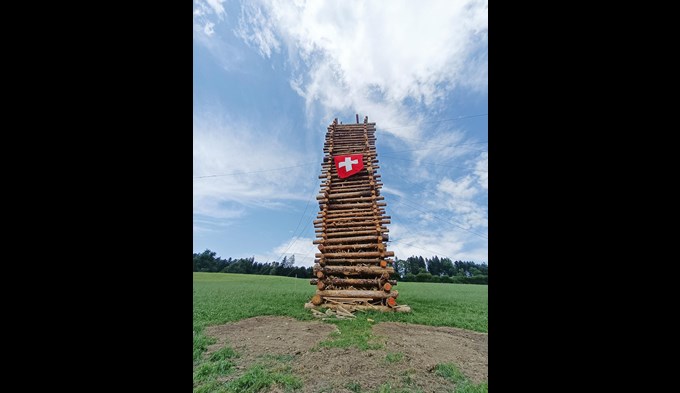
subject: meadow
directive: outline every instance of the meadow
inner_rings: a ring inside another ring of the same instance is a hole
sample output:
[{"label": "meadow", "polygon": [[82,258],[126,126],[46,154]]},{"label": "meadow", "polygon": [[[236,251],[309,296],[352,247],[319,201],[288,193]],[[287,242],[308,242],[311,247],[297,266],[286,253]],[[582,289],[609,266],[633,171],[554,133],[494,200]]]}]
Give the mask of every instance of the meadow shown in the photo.
[{"label": "meadow", "polygon": [[[214,340],[203,334],[204,327],[238,321],[247,318],[267,315],[291,317],[300,320],[314,320],[311,312],[303,307],[315,292],[316,287],[309,284],[309,280],[275,276],[249,275],[221,273],[193,273],[194,391],[261,391],[276,382],[287,391],[294,391],[300,387],[300,381],[293,375],[284,373],[259,375],[255,377],[249,374],[243,376],[254,380],[249,385],[240,378],[224,388],[217,389],[217,376],[230,374],[233,363],[229,356],[235,356],[228,347],[207,360],[203,354]],[[363,319],[329,321],[337,326],[340,333],[321,343],[318,347],[341,348],[354,347],[364,350],[376,349],[379,345],[372,341],[371,326],[380,322],[399,322],[422,325],[455,327],[483,333],[488,332],[488,285],[399,282],[395,289],[399,291],[398,303],[409,305],[413,311],[409,313],[390,313],[370,312],[362,313]],[[486,385],[466,384],[466,391],[456,388],[456,392],[464,391],[479,392],[486,391]],[[451,375],[458,375],[454,364],[441,364],[437,370],[444,370]],[[382,389],[387,392],[396,390]],[[366,322],[370,318],[372,323]]]}]

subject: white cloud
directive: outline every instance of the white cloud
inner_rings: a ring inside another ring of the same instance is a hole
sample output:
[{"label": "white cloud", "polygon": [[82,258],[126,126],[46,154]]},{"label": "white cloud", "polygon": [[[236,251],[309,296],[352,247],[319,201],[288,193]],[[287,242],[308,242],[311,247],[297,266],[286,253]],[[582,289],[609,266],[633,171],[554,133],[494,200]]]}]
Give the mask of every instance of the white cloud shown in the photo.
[{"label": "white cloud", "polygon": [[[226,13],[223,6],[221,5],[226,1],[224,0],[205,0],[208,4],[213,10],[217,16],[221,19],[226,15]],[[200,3],[200,0],[196,0],[195,3]]]},{"label": "white cloud", "polygon": [[405,197],[405,193],[398,190],[394,188],[386,186],[383,186],[381,190],[381,193],[386,194],[384,193],[396,195],[401,198]]},{"label": "white cloud", "polygon": [[[281,208],[289,200],[307,200],[313,191],[310,187],[315,177],[312,171],[318,165],[316,156],[296,152],[288,146],[283,136],[277,136],[276,128],[280,123],[263,126],[259,129],[254,126],[204,113],[194,117],[193,157],[193,182],[194,214],[225,219],[237,217],[243,214],[244,207],[251,206],[270,208]],[[309,165],[302,166],[307,161]],[[213,177],[196,178],[203,176]]]},{"label": "white cloud", "polygon": [[214,23],[207,21],[204,27],[204,31],[206,35],[211,36],[213,33],[214,35]]},{"label": "white cloud", "polygon": [[256,260],[260,262],[270,261],[276,261],[281,262],[284,255],[288,258],[294,255],[295,259],[295,266],[311,267],[314,263],[314,254],[319,252],[317,245],[313,245],[313,238],[299,237],[295,236],[285,241],[265,254],[255,256]]},{"label": "white cloud", "polygon": [[488,220],[486,216],[486,207],[476,202],[474,198],[481,192],[472,176],[468,175],[459,180],[455,181],[446,177],[439,182],[436,187],[435,199],[429,205],[454,214],[440,214],[443,220],[456,223],[464,228],[469,230],[478,227],[483,228],[488,227]]},{"label": "white cloud", "polygon": [[458,231],[434,231],[421,227],[393,223],[390,227],[390,241],[386,249],[394,252],[398,258],[405,259],[411,256],[422,256],[427,259],[436,255],[440,257],[448,257],[454,260],[471,260],[479,263],[488,261],[488,252],[486,240],[479,238],[475,239],[473,235]]},{"label": "white cloud", "polygon": [[[298,69],[291,78],[291,87],[306,99],[308,111],[312,112],[318,103],[325,119],[339,112],[356,110],[380,120],[386,131],[402,137],[418,137],[418,120],[405,100],[410,99],[420,105],[431,106],[453,89],[463,85],[484,92],[487,86],[487,58],[486,52],[488,24],[487,1],[428,1],[426,6],[419,2],[405,0],[390,2],[389,8],[382,2],[317,1],[261,0],[244,4],[238,31],[245,41],[256,46],[263,57],[269,57],[273,51],[279,50],[279,39],[287,45],[290,64]],[[404,124],[414,124],[413,128],[394,128]]]},{"label": "white cloud", "polygon": [[452,201],[459,202],[459,201],[469,199],[475,195],[477,191],[472,184],[473,180],[468,176],[467,176],[457,182],[448,178],[444,178],[437,186],[438,190],[450,196]]},{"label": "white cloud", "polygon": [[479,159],[475,166],[475,172],[474,172],[478,179],[478,182],[484,190],[488,190],[488,154],[489,153],[485,152],[480,154]]},{"label": "white cloud", "polygon": [[238,36],[242,38],[246,43],[255,47],[263,57],[269,58],[272,53],[279,50],[280,45],[274,34],[272,20],[265,15],[260,7],[253,3],[248,2],[242,5],[242,16],[239,20],[238,28],[233,32]]}]

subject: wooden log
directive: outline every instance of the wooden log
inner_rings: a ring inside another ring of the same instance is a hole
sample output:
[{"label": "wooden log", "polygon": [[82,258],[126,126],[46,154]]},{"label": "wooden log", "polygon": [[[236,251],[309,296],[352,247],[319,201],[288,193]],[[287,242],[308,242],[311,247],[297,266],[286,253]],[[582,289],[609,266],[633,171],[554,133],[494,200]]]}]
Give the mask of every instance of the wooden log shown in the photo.
[{"label": "wooden log", "polygon": [[344,243],[363,241],[377,241],[380,236],[376,235],[372,235],[374,236],[361,236],[343,237],[339,237],[330,239],[326,239],[323,243],[325,244]]},{"label": "wooden log", "polygon": [[[389,293],[383,291],[359,290],[317,290],[316,294],[322,297],[359,297],[377,299],[394,298],[398,297],[398,291],[395,290]],[[396,306],[396,301],[394,303]]]},{"label": "wooden log", "polygon": [[392,222],[389,220],[385,220],[375,219],[377,220],[363,221],[355,221],[339,222],[323,223],[319,223],[312,225],[316,228],[331,228],[336,229],[341,228],[346,231],[349,228],[363,227],[367,227],[381,225],[389,224]]},{"label": "wooden log", "polygon": [[364,197],[344,198],[323,198],[318,201],[327,203],[331,201],[334,203],[339,203],[362,202],[371,202],[377,200],[384,200],[384,196],[368,196]]},{"label": "wooden log", "polygon": [[391,216],[384,216],[372,217],[369,215],[365,214],[363,215],[356,216],[354,217],[350,216],[342,217],[336,217],[330,218],[326,217],[326,222],[329,223],[335,222],[356,221],[361,221],[365,220],[369,217],[378,219],[383,220],[387,220],[391,219]]},{"label": "wooden log", "polygon": [[375,203],[352,203],[342,204],[340,203],[328,204],[328,208],[331,209],[348,209],[361,208],[377,206],[386,206],[386,203],[382,202],[377,202]]},{"label": "wooden log", "polygon": [[384,226],[376,226],[374,222],[373,225],[367,225],[352,227],[328,227],[326,232],[323,234],[319,234],[316,236],[320,236],[324,235],[328,238],[337,237],[341,237],[365,234],[377,234],[390,231]]},{"label": "wooden log", "polygon": [[[370,252],[353,252],[331,253],[316,253],[314,257],[319,257],[323,256],[327,258],[341,258],[362,257],[375,257],[390,256],[394,256],[393,252],[384,252],[384,256],[382,252],[372,251]],[[389,256],[388,253],[392,253]]]},{"label": "wooden log", "polygon": [[319,282],[321,282],[325,285],[346,286],[379,286],[384,283],[385,286],[389,284],[391,289],[391,285],[397,285],[397,280],[386,280],[379,278],[368,279],[362,278],[326,278],[321,280],[319,279],[313,278],[309,280],[311,285],[318,285]]},{"label": "wooden log", "polygon": [[347,192],[342,192],[331,194],[327,194],[326,197],[332,199],[351,197],[370,196],[371,192],[367,190],[368,191]]},{"label": "wooden log", "polygon": [[357,210],[339,212],[331,211],[321,212],[317,215],[317,219],[321,219],[326,218],[326,219],[349,218],[367,217],[374,218],[383,218],[390,219],[390,216],[386,216],[384,210],[379,211],[378,214],[371,208],[360,211],[355,211]]},{"label": "wooden log", "polygon": [[311,299],[311,303],[318,306],[319,305],[323,303],[323,300],[321,296],[317,294],[315,294]]},{"label": "wooden log", "polygon": [[[390,291],[392,287],[392,284],[389,282],[388,282],[383,285],[383,290],[387,292],[391,292]],[[321,288],[319,289],[324,289],[322,288]]]},{"label": "wooden log", "polygon": [[[406,305],[398,305],[394,307],[390,307],[381,305],[373,305],[357,304],[353,304],[345,302],[342,306],[353,310],[368,311],[391,312],[404,312],[406,313],[411,311],[410,307]],[[339,304],[325,303],[323,307],[334,309],[336,309]]]},{"label": "wooden log", "polygon": [[[380,232],[374,228],[370,230],[353,231],[339,232],[335,232],[327,233],[325,234],[327,238],[332,238],[348,236],[356,235],[360,235],[375,234]],[[385,236],[384,234],[383,237]]]},{"label": "wooden log", "polygon": [[[391,307],[395,307],[397,305],[396,301],[394,297],[391,297],[387,299],[387,305]],[[395,290],[394,292],[396,292]],[[392,291],[391,293],[393,293]]]},{"label": "wooden log", "polygon": [[351,227],[364,227],[389,224],[391,223],[391,220],[381,219],[372,219],[374,220],[358,221],[330,222],[331,223],[317,223],[312,226],[319,228],[323,227],[330,228],[344,228],[344,230]]},{"label": "wooden log", "polygon": [[389,259],[386,260],[379,257],[373,258],[362,258],[358,259],[336,258],[324,258],[324,262],[330,262],[330,264],[346,264],[361,263],[378,264],[381,260],[385,260],[387,264],[388,263],[393,263],[393,260]]},{"label": "wooden log", "polygon": [[[339,187],[347,187],[355,185],[365,185],[367,181],[363,180],[354,180],[353,176],[348,178],[342,179],[341,181],[337,182],[333,182],[333,185]],[[378,182],[374,182],[376,183],[380,183],[379,180]]]},{"label": "wooden log", "polygon": [[323,251],[330,250],[352,250],[365,249],[378,248],[378,243],[371,243],[369,244],[354,244],[332,245],[318,245],[319,249]]},{"label": "wooden log", "polygon": [[[374,216],[376,213],[374,207],[368,207],[370,208],[358,209],[350,211],[326,211],[324,215],[319,216],[319,214],[324,213],[324,212],[317,213],[317,218],[322,218],[324,217],[329,219],[332,218],[346,217],[367,216]],[[385,208],[378,208],[378,215],[382,218],[392,218],[385,215]]]},{"label": "wooden log", "polygon": [[[374,275],[390,274],[394,273],[394,268],[391,267],[383,268],[376,266],[331,266],[327,265],[323,267],[319,267],[320,271],[326,274],[335,275],[339,274],[348,275],[357,275],[359,274]],[[317,276],[319,278],[323,278]]]}]

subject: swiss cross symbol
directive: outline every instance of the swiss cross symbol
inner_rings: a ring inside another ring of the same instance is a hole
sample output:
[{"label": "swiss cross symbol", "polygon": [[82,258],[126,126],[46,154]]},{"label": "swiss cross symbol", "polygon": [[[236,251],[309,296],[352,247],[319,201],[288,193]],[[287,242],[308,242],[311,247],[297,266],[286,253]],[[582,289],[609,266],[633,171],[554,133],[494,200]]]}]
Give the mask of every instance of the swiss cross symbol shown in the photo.
[{"label": "swiss cross symbol", "polygon": [[339,178],[345,178],[357,173],[364,168],[363,157],[360,153],[355,155],[347,155],[335,156],[334,159],[335,164]]}]

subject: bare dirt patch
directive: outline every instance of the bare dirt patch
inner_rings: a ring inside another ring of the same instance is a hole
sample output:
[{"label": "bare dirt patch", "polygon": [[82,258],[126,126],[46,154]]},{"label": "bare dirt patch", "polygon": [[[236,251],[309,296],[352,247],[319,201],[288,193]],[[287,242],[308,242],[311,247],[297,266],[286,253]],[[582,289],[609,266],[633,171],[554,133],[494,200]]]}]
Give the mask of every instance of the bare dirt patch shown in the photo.
[{"label": "bare dirt patch", "polygon": [[[486,381],[488,377],[488,335],[449,327],[437,327],[399,323],[381,323],[373,326],[373,333],[378,342],[385,344],[383,349],[362,351],[355,347],[345,348],[317,348],[318,343],[329,338],[330,333],[337,330],[335,325],[316,321],[300,321],[287,317],[261,316],[219,326],[206,327],[205,334],[217,338],[217,342],[208,348],[206,356],[226,345],[230,346],[242,356],[236,360],[237,372],[225,380],[236,378],[252,365],[266,356],[288,355],[292,373],[303,380],[302,392],[353,392],[360,386],[361,392],[371,392],[387,382],[393,387],[426,392],[444,392],[453,388],[453,383],[434,373],[434,367],[440,363],[453,363],[474,383]],[[270,392],[279,392],[279,388],[273,386]]]}]

